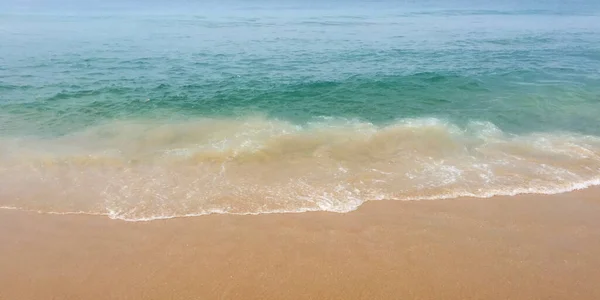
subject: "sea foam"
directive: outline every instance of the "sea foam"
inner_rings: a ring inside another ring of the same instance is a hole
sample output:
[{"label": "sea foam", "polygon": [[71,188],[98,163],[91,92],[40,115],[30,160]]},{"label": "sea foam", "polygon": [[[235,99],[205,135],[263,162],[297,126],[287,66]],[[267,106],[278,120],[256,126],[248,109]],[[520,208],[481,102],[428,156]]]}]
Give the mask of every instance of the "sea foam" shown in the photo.
[{"label": "sea foam", "polygon": [[265,117],[255,116],[242,118],[209,118],[172,122],[145,120],[112,122],[54,138],[3,138],[0,148],[0,186],[0,206],[42,212],[99,214],[122,220],[148,220],[211,214],[250,214],[325,211],[345,213],[354,210],[367,200],[418,200],[462,197],[486,197],[527,193],[554,194],[600,184],[600,138],[565,132],[541,132],[517,135],[504,132],[489,122],[471,122],[462,126],[434,118],[406,119],[382,125],[352,119],[320,118],[302,125]]}]

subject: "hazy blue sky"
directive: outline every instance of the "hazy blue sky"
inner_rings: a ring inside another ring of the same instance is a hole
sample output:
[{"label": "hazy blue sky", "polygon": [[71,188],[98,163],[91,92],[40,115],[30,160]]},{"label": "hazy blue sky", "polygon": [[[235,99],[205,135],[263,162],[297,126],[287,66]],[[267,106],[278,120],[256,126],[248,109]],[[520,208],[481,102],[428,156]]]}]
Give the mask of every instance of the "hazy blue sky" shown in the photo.
[{"label": "hazy blue sky", "polygon": [[371,9],[400,9],[408,11],[415,10],[461,10],[470,9],[507,11],[518,10],[542,10],[557,13],[583,13],[587,14],[597,12],[600,8],[600,1],[596,0],[526,0],[506,0],[502,1],[480,0],[469,1],[465,0],[374,0],[368,1],[346,0],[213,0],[194,1],[190,0],[126,0],[122,1],[112,0],[1,0],[0,5],[0,10],[5,13],[147,13],[183,13],[200,14],[215,11],[240,11],[250,14],[255,10],[270,9],[296,10],[309,9],[360,10],[367,12]]}]

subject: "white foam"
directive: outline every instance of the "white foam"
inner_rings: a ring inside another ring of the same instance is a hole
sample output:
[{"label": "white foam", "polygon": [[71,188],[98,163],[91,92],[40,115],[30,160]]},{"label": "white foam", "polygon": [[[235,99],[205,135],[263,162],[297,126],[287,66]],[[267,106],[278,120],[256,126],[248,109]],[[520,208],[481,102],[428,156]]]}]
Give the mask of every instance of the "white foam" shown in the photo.
[{"label": "white foam", "polygon": [[[260,117],[240,120],[205,120],[174,124],[130,124],[121,131],[114,123],[54,140],[26,141],[21,138],[18,143],[0,143],[0,155],[9,153],[0,173],[6,186],[0,193],[3,198],[15,198],[2,209],[37,211],[35,204],[14,201],[35,186],[56,192],[52,200],[92,195],[98,203],[69,206],[75,211],[60,212],[61,203],[50,203],[58,210],[49,214],[79,214],[100,215],[127,221],[146,221],[217,214],[254,215],[272,213],[297,213],[315,211],[347,213],[372,200],[427,200],[469,197],[485,198],[502,195],[563,193],[600,184],[600,138],[566,133],[534,133],[520,136],[505,133],[490,122],[471,122],[463,128],[436,118],[406,119],[384,126],[352,119],[326,118],[301,126]],[[16,185],[22,185],[23,189],[4,192]],[[105,184],[95,191],[91,186],[98,183]],[[110,136],[105,141],[99,138],[103,134]],[[90,211],[77,209],[96,206]],[[33,192],[28,199],[37,199]],[[422,194],[427,196],[405,196]]]},{"label": "white foam", "polygon": [[600,177],[587,181],[576,183],[567,184],[562,187],[554,188],[518,188],[511,190],[504,190],[494,189],[478,193],[464,192],[465,191],[426,197],[387,197],[382,195],[368,200],[362,200],[358,198],[354,198],[350,201],[346,202],[344,206],[335,206],[331,200],[325,197],[318,207],[311,208],[307,207],[292,210],[282,209],[277,209],[265,211],[234,212],[224,209],[213,209],[196,213],[189,213],[177,215],[164,214],[145,217],[128,217],[116,211],[109,211],[106,213],[97,213],[81,211],[70,211],[64,212],[33,210],[12,206],[0,206],[0,209],[24,211],[42,214],[59,215],[79,215],[104,216],[114,220],[133,222],[145,222],[181,218],[198,217],[210,215],[221,214],[244,216],[254,216],[266,214],[293,214],[311,212],[349,213],[356,210],[364,203],[368,201],[381,201],[385,200],[392,201],[414,201],[451,199],[463,197],[484,198],[489,198],[499,196],[514,196],[524,194],[539,194],[548,195],[564,193],[588,188],[600,185]]}]

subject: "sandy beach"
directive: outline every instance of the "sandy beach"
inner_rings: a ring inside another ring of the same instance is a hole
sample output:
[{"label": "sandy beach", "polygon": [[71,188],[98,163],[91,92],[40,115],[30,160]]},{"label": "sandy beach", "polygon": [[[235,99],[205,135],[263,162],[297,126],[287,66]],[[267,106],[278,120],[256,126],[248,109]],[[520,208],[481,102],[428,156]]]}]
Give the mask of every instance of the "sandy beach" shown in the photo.
[{"label": "sandy beach", "polygon": [[53,215],[7,210],[0,210],[0,299],[348,299],[600,299],[600,195],[600,189],[592,189],[556,195],[526,195],[485,199],[468,198],[431,201],[373,201],[348,214],[326,213],[272,214],[251,216],[215,215],[147,222],[124,222],[100,216],[72,215]]}]

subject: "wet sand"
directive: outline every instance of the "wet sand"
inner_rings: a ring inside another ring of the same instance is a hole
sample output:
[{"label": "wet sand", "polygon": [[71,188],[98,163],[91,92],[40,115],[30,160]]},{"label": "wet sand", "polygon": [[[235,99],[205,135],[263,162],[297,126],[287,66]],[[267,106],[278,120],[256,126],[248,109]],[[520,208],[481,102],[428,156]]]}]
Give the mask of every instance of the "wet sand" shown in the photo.
[{"label": "wet sand", "polygon": [[0,299],[342,299],[600,299],[600,189],[593,189],[551,196],[531,195],[485,199],[457,199],[426,201],[376,201],[365,204],[357,211],[345,214],[326,213],[279,214],[250,216],[216,215],[148,222],[122,222],[99,216],[71,215],[50,215],[7,210],[0,211]]}]

